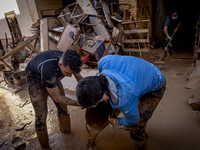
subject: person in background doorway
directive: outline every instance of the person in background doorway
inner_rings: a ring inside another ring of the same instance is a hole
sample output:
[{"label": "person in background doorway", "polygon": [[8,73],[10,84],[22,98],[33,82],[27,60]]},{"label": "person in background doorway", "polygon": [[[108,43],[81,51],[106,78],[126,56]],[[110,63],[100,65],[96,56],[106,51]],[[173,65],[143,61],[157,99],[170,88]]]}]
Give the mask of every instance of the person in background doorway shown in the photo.
[{"label": "person in background doorway", "polygon": [[181,21],[179,16],[179,12],[176,10],[175,10],[170,13],[162,24],[162,33],[164,37],[165,41],[165,47],[170,40],[169,46],[172,47],[173,47],[172,44],[172,39],[173,39],[172,35],[176,33],[181,24]]},{"label": "person in background doorway", "polygon": [[162,98],[165,90],[166,85],[166,81],[164,76],[158,68],[152,64],[142,59],[132,56],[107,55],[102,58],[98,63],[98,69],[101,76],[92,76],[86,77],[79,81],[76,90],[77,99],[79,104],[84,108],[94,107],[104,98],[105,94],[108,95],[110,104],[114,108],[118,108],[125,116],[121,118],[113,118],[109,117],[110,124],[121,127],[130,132],[130,136],[134,141],[136,148],[136,150],[147,150],[147,142],[148,136],[145,131],[146,125],[148,121],[151,117],[158,104]]},{"label": "person in background doorway", "polygon": [[70,122],[70,117],[67,110],[67,105],[81,106],[76,101],[65,97],[65,93],[62,84],[60,80],[65,76],[71,77],[73,73],[77,81],[83,78],[80,73],[82,64],[81,57],[76,51],[72,50],[68,50],[64,52],[56,50],[49,50],[40,53],[35,56],[27,65],[25,71],[27,78],[28,90],[29,94],[33,107],[35,111],[35,127],[37,136],[42,149],[50,149],[48,135],[47,130],[46,119],[48,110],[47,107],[47,100],[48,94],[52,98],[57,108],[57,112],[58,116],[60,132],[66,133],[71,131]]}]

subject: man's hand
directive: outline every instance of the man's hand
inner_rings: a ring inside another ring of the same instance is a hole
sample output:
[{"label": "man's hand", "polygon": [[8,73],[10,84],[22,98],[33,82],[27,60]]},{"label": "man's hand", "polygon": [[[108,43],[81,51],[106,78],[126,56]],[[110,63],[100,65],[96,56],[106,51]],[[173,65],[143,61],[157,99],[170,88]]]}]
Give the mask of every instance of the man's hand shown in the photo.
[{"label": "man's hand", "polygon": [[108,119],[109,123],[109,124],[114,125],[119,125],[119,123],[118,123],[120,118],[113,118],[109,115]]},{"label": "man's hand", "polygon": [[172,37],[168,36],[166,37],[171,41],[172,41]]}]

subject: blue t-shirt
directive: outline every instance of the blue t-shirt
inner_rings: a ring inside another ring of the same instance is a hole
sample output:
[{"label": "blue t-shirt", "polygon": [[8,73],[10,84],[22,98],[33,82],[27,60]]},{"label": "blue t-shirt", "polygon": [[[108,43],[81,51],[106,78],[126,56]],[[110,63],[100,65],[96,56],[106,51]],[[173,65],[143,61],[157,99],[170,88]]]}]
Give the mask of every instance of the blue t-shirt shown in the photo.
[{"label": "blue t-shirt", "polygon": [[150,92],[159,90],[164,84],[165,82],[165,78],[161,71],[154,65],[142,59],[132,56],[107,55],[100,60],[98,64],[98,68],[101,75],[105,75],[111,78],[115,83],[118,89],[118,94],[119,100],[118,105],[114,105],[111,98],[110,102],[113,108],[117,108],[123,113],[125,117],[121,118],[119,121],[119,125],[131,126],[138,123],[139,121],[139,114],[137,106],[137,103],[139,99],[139,97],[145,94]]}]

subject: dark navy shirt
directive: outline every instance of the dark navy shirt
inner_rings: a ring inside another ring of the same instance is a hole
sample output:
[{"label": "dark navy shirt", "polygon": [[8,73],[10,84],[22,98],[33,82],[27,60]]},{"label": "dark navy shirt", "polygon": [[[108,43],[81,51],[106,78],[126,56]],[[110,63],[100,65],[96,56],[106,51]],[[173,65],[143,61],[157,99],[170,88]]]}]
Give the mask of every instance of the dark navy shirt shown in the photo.
[{"label": "dark navy shirt", "polygon": [[50,51],[45,51],[38,54],[32,59],[30,61],[27,65],[26,70],[26,72],[31,72],[31,76],[37,80],[41,80],[43,85],[46,87],[51,88],[53,88],[57,86],[57,80],[61,80],[64,76],[62,74],[60,69],[58,65],[59,58],[61,57],[63,53],[62,51],[54,50],[48,50]]},{"label": "dark navy shirt", "polygon": [[173,32],[173,31],[177,26],[180,21],[180,16],[175,20],[173,20],[171,15],[168,15],[168,16],[165,20],[162,25],[162,29],[164,29],[164,26],[167,26],[168,28],[168,32],[170,36]]}]

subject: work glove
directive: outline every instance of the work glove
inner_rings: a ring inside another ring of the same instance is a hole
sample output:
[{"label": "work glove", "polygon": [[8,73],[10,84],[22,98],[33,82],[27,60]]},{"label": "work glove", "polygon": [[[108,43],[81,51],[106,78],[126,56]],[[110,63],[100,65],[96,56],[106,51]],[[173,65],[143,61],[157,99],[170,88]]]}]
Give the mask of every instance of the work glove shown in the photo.
[{"label": "work glove", "polygon": [[172,37],[168,36],[166,37],[171,41],[172,41]]}]

